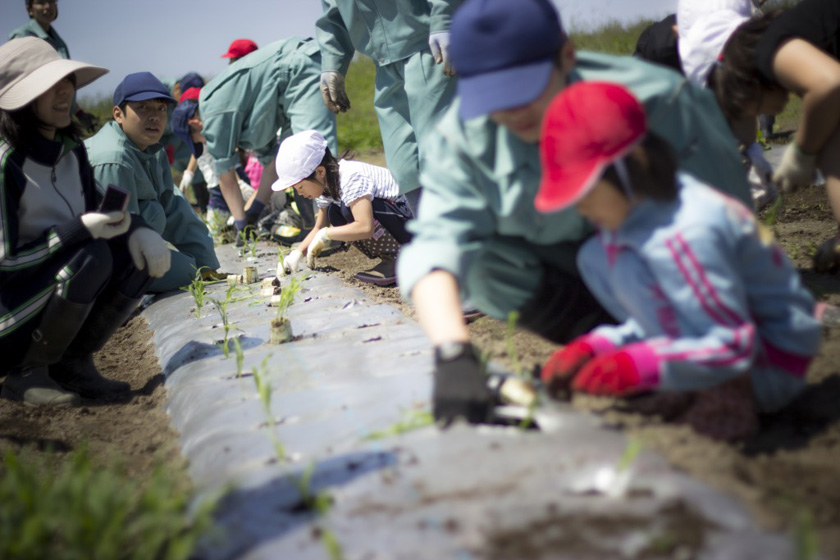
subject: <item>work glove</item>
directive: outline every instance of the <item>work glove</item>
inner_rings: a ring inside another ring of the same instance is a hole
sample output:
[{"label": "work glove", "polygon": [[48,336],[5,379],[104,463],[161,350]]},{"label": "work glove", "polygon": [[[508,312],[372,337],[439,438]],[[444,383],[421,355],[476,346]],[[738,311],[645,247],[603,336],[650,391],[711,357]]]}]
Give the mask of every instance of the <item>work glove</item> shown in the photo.
[{"label": "work glove", "polygon": [[281,264],[281,269],[283,274],[291,274],[297,271],[299,267],[301,259],[304,257],[300,250],[295,249],[288,253]]},{"label": "work glove", "polygon": [[471,423],[483,423],[488,421],[493,397],[487,385],[487,377],[483,371],[474,347],[468,343],[446,343],[435,347],[434,357],[435,363],[433,397],[433,413],[436,420],[447,425],[457,418],[462,417]]},{"label": "work glove", "polygon": [[314,268],[314,260],[326,246],[327,242],[331,240],[328,233],[328,228],[326,227],[319,230],[308,247],[307,252],[307,264],[310,268]]},{"label": "work glove", "polygon": [[129,252],[136,267],[140,270],[148,268],[148,273],[151,277],[160,278],[169,270],[171,257],[170,251],[162,237],[150,228],[142,227],[135,230],[128,239],[128,246]]},{"label": "work glove", "polygon": [[99,123],[99,119],[95,115],[91,114],[79,109],[75,114],[76,119],[78,120],[83,130],[84,130],[90,133],[94,133]]},{"label": "work glove", "polygon": [[584,335],[574,340],[561,349],[555,352],[543,366],[540,377],[550,396],[557,398],[570,390],[573,378],[584,364],[594,358],[597,354],[596,350],[589,341],[592,335]]},{"label": "work glove", "polygon": [[97,239],[109,239],[123,234],[127,232],[131,223],[131,215],[127,212],[111,212],[107,213],[95,212],[88,212],[81,216],[82,223],[89,232],[92,238]]},{"label": "work glove", "polygon": [[218,282],[226,280],[228,275],[213,269],[207,268],[202,268],[200,272],[200,276],[202,281],[211,282]]},{"label": "work glove", "polygon": [[840,269],[840,235],[827,240],[820,245],[813,257],[813,266],[815,271],[823,273],[830,272],[834,272]]},{"label": "work glove", "polygon": [[621,396],[641,392],[652,388],[658,385],[660,374],[659,360],[649,345],[643,342],[628,345],[620,350],[609,352],[593,359],[584,365],[575,377],[572,385],[574,390],[599,395]]},{"label": "work glove", "polygon": [[334,71],[326,71],[321,73],[320,78],[320,88],[324,102],[329,110],[334,113],[345,112],[351,108],[350,103],[345,90],[345,77],[341,73]]},{"label": "work glove", "polygon": [[801,150],[797,144],[793,141],[787,148],[784,153],[780,164],[773,175],[773,180],[783,192],[787,193],[795,190],[801,187],[811,185],[815,180],[815,175],[817,154],[807,154]]},{"label": "work glove", "polygon": [[194,176],[194,172],[189,170],[184,170],[181,181],[179,185],[179,188],[182,193],[186,193],[187,189],[191,186]]},{"label": "work glove", "polygon": [[448,50],[449,46],[450,38],[449,32],[436,32],[429,35],[429,46],[432,54],[437,64],[443,64],[444,74],[448,76],[455,76],[455,70],[452,65]]},{"label": "work glove", "polygon": [[759,210],[774,200],[778,197],[778,191],[772,179],[773,169],[771,165],[765,158],[763,154],[764,150],[763,146],[758,143],[754,143],[744,151],[750,162],[750,171],[748,175],[748,181],[750,185],[751,194],[755,208]]}]

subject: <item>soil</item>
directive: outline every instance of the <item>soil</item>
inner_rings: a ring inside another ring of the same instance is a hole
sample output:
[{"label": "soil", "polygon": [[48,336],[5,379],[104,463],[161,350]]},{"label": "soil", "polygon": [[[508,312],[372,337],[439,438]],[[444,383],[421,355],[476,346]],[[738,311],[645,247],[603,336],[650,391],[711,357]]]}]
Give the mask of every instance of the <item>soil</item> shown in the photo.
[{"label": "soil", "polygon": [[[821,352],[809,371],[809,391],[785,412],[764,419],[759,436],[737,445],[720,443],[694,433],[688,427],[669,424],[657,418],[627,411],[627,401],[577,396],[572,403],[578,408],[599,413],[604,423],[622,430],[650,449],[661,452],[672,464],[724,491],[737,496],[767,527],[792,532],[805,516],[811,516],[825,559],[840,559],[840,355],[840,330],[826,330]],[[163,408],[164,398],[163,377],[151,341],[151,334],[142,318],[135,317],[96,355],[96,363],[105,376],[130,382],[133,390],[129,402],[111,403],[85,402],[80,408],[41,410],[0,399],[0,451],[13,450],[35,455],[53,452],[62,457],[86,442],[94,461],[104,463],[121,456],[130,476],[141,479],[149,477],[155,465],[162,463],[168,471],[186,481],[185,465],[177,446],[177,435],[171,428]],[[840,304],[840,276],[810,272],[810,258],[816,245],[836,232],[823,188],[810,188],[789,197],[777,216],[774,228],[778,239],[802,273],[805,282],[821,300]],[[336,275],[378,301],[394,305],[411,318],[413,311],[400,297],[396,287],[381,288],[359,282],[353,275],[377,264],[352,248],[320,259],[322,270]],[[511,366],[505,339],[506,323],[483,316],[469,325],[475,343],[496,360]],[[518,330],[513,338],[519,360],[527,371],[538,367],[559,347],[533,334]],[[507,538],[499,541],[495,557],[518,556],[535,543],[522,542],[517,547]]]}]

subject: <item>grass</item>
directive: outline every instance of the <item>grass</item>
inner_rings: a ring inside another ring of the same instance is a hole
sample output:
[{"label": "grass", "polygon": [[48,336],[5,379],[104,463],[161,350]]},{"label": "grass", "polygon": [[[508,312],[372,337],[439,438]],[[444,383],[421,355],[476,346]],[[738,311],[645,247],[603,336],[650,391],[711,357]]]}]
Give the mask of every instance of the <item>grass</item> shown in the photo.
[{"label": "grass", "polygon": [[94,466],[86,449],[82,447],[62,461],[51,455],[23,460],[15,454],[7,453],[3,460],[4,474],[0,483],[0,558],[33,559],[51,558],[72,559],[133,559],[187,560],[191,556],[198,538],[212,527],[212,514],[218,500],[214,499],[202,504],[190,514],[190,494],[181,489],[165,469],[159,466],[149,481],[143,485],[126,475],[117,462],[104,467]]},{"label": "grass", "polygon": [[403,417],[392,425],[382,430],[376,431],[371,433],[364,438],[366,440],[376,440],[417,430],[434,424],[434,418],[431,412],[427,410],[412,410],[403,412]]},{"label": "grass", "polygon": [[348,112],[337,115],[337,135],[339,143],[339,155],[348,149],[355,152],[376,151],[381,151],[383,147],[378,122],[373,104],[373,99],[375,79],[375,66],[372,60],[358,53],[356,59],[352,62],[346,78],[346,91],[351,103],[351,108]]}]

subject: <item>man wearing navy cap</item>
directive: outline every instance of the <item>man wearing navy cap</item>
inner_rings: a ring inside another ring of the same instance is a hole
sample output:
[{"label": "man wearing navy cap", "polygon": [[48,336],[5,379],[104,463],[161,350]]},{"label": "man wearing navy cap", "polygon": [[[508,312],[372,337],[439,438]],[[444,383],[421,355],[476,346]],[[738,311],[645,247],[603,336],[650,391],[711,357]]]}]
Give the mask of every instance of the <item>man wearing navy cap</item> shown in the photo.
[{"label": "man wearing navy cap", "polygon": [[562,27],[558,13],[549,0],[466,0],[452,18],[450,53],[459,75],[456,99],[437,124],[435,133],[424,136],[420,183],[424,191],[417,220],[409,228],[417,234],[403,250],[398,263],[398,281],[404,296],[413,298],[420,323],[435,347],[434,414],[446,422],[460,416],[472,422],[485,422],[490,409],[490,394],[460,309],[460,298],[466,296],[487,315],[504,319],[512,311],[520,312],[520,324],[556,342],[565,342],[610,319],[580,281],[575,262],[578,246],[593,230],[573,209],[545,215],[537,214],[533,203],[540,181],[538,142],[544,112],[550,100],[570,82],[582,80],[616,82],[625,85],[643,102],[652,130],[669,141],[677,154],[681,168],[749,203],[749,191],[735,140],[713,97],[669,70],[628,57],[576,52]]},{"label": "man wearing navy cap", "polygon": [[116,88],[114,94],[113,121],[109,122],[95,135],[84,142],[86,146],[98,188],[103,192],[109,183],[120,186],[131,194],[128,206],[130,212],[139,215],[168,242],[177,249],[172,251],[170,269],[163,277],[154,280],[150,291],[161,292],[177,289],[190,283],[199,267],[216,270],[219,265],[207,227],[195,214],[186,200],[174,186],[168,161],[160,142],[166,126],[169,104],[175,102],[162,82],[149,72],[129,74]]}]

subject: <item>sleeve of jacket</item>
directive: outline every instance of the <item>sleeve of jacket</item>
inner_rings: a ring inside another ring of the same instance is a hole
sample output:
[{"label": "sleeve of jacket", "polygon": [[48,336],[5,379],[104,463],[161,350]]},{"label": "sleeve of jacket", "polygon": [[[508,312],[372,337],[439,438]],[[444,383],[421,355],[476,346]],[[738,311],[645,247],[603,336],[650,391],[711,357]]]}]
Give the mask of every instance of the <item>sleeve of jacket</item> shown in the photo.
[{"label": "sleeve of jacket", "polygon": [[23,186],[26,180],[20,167],[17,155],[9,150],[7,145],[0,145],[0,151],[8,150],[6,154],[0,153],[0,159],[3,163],[0,175],[0,273],[8,273],[39,266],[54,254],[70,245],[89,238],[89,231],[84,227],[79,216],[45,230],[41,236],[23,245],[18,247],[18,233],[19,227],[17,216]]},{"label": "sleeve of jacket", "polygon": [[402,248],[398,266],[399,286],[404,297],[408,299],[413,288],[420,279],[437,269],[445,270],[451,273],[460,281],[486,239],[490,238],[495,232],[495,217],[487,208],[486,195],[481,192],[482,182],[487,180],[461,148],[457,139],[448,137],[439,130],[434,134],[428,134],[424,140],[426,166],[421,174],[421,183],[424,189],[417,218],[409,222],[408,227],[415,235],[411,242]]},{"label": "sleeve of jacket", "polygon": [[[172,184],[171,173],[167,164],[162,167],[165,183],[170,187],[164,189],[161,195],[161,204],[166,215],[166,223],[162,236],[167,241],[177,248],[181,252],[194,258],[197,267],[205,266],[215,270],[219,267],[219,262],[216,256],[211,235],[206,225],[195,213],[188,202]],[[190,276],[194,275],[194,271],[190,271]],[[161,154],[161,158],[165,159],[165,155]]]},{"label": "sleeve of jacket", "polygon": [[165,211],[157,200],[144,198],[143,200],[139,200],[138,187],[134,169],[126,163],[114,161],[109,163],[98,164],[93,167],[93,171],[96,182],[97,190],[101,196],[109,184],[117,185],[129,192],[129,199],[127,210],[132,214],[140,216],[148,227],[162,235],[166,222]]},{"label": "sleeve of jacket", "polygon": [[203,133],[207,140],[206,147],[214,161],[216,172],[222,174],[236,168],[239,163],[239,156],[236,151],[243,125],[244,113],[234,108],[226,108],[222,110],[202,114],[204,128]]},{"label": "sleeve of jacket", "polygon": [[336,71],[346,76],[355,51],[355,47],[352,42],[349,32],[337,6],[337,0],[321,0],[323,13],[316,22],[316,37],[320,47],[322,65],[321,71]]},{"label": "sleeve of jacket", "polygon": [[455,11],[462,2],[462,0],[429,0],[430,12],[430,33],[445,31],[449,30],[451,23],[452,17]]},{"label": "sleeve of jacket", "polygon": [[676,309],[689,331],[682,335],[653,337],[645,342],[652,350],[658,364],[661,388],[669,390],[696,390],[709,387],[748,372],[754,363],[759,345],[756,326],[750,311],[742,275],[739,266],[739,249],[735,240],[725,226],[706,226],[688,227],[666,238],[659,254],[647,255],[652,260],[650,268],[658,284]]}]

